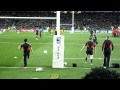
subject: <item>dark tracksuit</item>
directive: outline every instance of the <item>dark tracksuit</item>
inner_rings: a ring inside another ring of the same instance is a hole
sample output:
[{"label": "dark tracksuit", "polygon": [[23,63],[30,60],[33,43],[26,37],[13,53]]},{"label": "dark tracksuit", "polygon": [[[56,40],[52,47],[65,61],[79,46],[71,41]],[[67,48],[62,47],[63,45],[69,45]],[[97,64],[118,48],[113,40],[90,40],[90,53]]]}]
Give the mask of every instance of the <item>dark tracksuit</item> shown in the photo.
[{"label": "dark tracksuit", "polygon": [[38,38],[38,36],[39,30],[37,28],[36,33],[36,38]]},{"label": "dark tracksuit", "polygon": [[94,44],[98,44],[97,40],[97,36],[95,35],[93,35],[93,39],[92,37]]},{"label": "dark tracksuit", "polygon": [[27,57],[29,59],[30,52],[31,46],[29,43],[23,43],[21,46],[22,49],[23,47],[23,51],[24,63],[24,67],[28,66],[27,65]]},{"label": "dark tracksuit", "polygon": [[42,30],[39,31],[40,35],[39,33],[41,39],[42,35]]},{"label": "dark tracksuit", "polygon": [[104,54],[104,61],[103,66],[107,68],[109,68],[110,61],[111,51],[111,47],[113,52],[114,47],[113,42],[112,44],[111,40],[105,40],[102,45],[102,50]]},{"label": "dark tracksuit", "polygon": [[90,37],[94,36],[93,35],[93,30],[91,30],[90,33],[91,34]]}]

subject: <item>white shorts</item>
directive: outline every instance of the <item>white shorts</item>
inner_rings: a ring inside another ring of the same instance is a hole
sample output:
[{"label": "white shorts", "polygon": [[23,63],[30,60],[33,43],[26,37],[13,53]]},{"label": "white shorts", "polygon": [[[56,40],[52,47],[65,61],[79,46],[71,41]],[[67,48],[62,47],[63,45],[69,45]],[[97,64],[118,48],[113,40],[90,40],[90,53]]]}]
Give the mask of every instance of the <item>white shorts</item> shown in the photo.
[{"label": "white shorts", "polygon": [[93,59],[93,55],[90,55],[90,59]]}]

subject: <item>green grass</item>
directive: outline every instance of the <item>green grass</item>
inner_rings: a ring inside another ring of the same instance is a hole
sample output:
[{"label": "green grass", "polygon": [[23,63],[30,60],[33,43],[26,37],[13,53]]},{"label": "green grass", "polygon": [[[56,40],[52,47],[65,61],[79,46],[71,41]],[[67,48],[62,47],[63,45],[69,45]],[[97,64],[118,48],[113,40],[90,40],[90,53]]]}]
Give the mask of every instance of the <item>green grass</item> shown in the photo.
[{"label": "green grass", "polygon": [[[86,65],[84,62],[85,54],[85,50],[84,48],[81,52],[80,50],[85,43],[88,39],[90,35],[89,33],[76,33],[72,34],[66,32],[61,34],[65,36],[65,41],[64,39],[65,44],[64,57],[64,61],[68,63],[66,64],[68,65],[64,66],[69,68],[58,69],[52,68],[52,61],[53,39],[53,35],[50,35],[50,33],[42,33],[42,38],[39,38],[38,42],[35,38],[35,33],[27,32],[23,32],[19,34],[18,34],[15,32],[4,32],[6,33],[0,34],[0,79],[30,79],[34,78],[43,79],[50,79],[50,76],[53,74],[58,74],[60,75],[60,79],[81,79],[86,73],[90,71],[91,68],[96,67],[101,67],[103,63],[103,59],[97,59],[99,58],[103,58],[102,52],[101,51],[101,47],[102,43],[107,35],[111,36],[111,38],[110,38],[114,44],[115,48],[112,54],[111,59],[111,64],[114,63],[119,63],[120,61],[114,59],[120,59],[120,55],[119,51],[120,43],[119,45],[120,39],[120,38],[114,37],[112,37],[112,34],[100,33],[102,34],[97,34],[98,38],[98,44],[96,48],[96,53],[94,56],[93,66],[90,65],[90,59]],[[28,42],[32,45],[34,52],[34,54],[31,53],[30,59],[28,61],[28,68],[26,69],[23,68],[23,59],[22,55],[23,55],[22,50],[18,50],[18,45],[19,45],[24,42],[23,41],[24,38],[28,38]],[[35,69],[37,67],[42,67],[43,69],[44,70],[40,72],[36,72]],[[115,70],[119,72],[120,72],[119,67],[118,69],[112,68],[109,69],[111,70]],[[78,64],[77,65],[77,67],[73,68],[72,65],[74,63]],[[46,54],[44,54],[43,51],[46,50],[49,52]],[[10,68],[12,67],[21,67],[19,68]],[[16,56],[18,58],[13,58]]]}]

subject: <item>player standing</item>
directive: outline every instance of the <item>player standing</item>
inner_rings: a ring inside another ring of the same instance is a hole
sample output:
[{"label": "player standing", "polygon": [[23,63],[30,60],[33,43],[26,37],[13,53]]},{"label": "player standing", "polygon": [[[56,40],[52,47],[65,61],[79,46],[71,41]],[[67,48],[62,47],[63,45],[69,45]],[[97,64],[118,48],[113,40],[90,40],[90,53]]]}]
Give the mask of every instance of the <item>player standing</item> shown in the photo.
[{"label": "player standing", "polygon": [[94,31],[93,33],[92,40],[95,45],[97,45],[98,44],[97,37],[96,33]]},{"label": "player standing", "polygon": [[40,29],[36,28],[36,40],[38,40],[39,30]]},{"label": "player standing", "polygon": [[102,47],[102,52],[104,55],[104,60],[103,67],[105,68],[109,68],[110,65],[110,61],[111,51],[113,51],[114,47],[113,43],[111,42],[113,41],[111,41],[109,36],[107,36],[105,41],[103,42]]}]

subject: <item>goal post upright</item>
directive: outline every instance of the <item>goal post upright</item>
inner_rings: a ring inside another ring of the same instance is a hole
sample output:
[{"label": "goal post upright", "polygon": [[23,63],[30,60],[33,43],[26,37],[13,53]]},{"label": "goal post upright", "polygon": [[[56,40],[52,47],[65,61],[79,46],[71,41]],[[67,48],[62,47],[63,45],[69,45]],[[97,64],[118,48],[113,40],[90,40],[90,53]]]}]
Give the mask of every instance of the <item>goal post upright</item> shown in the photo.
[{"label": "goal post upright", "polygon": [[64,68],[64,36],[62,35],[60,35],[60,11],[57,11],[56,16],[57,16],[56,23],[56,27],[57,35],[54,35],[53,40],[53,57],[52,64],[52,68]]},{"label": "goal post upright", "polygon": [[57,17],[56,22],[58,23],[56,23],[57,35],[58,37],[60,34],[60,11],[57,11],[57,13],[56,17],[57,15],[56,19]]},{"label": "goal post upright", "polygon": [[72,33],[74,33],[74,11],[72,11]]}]

